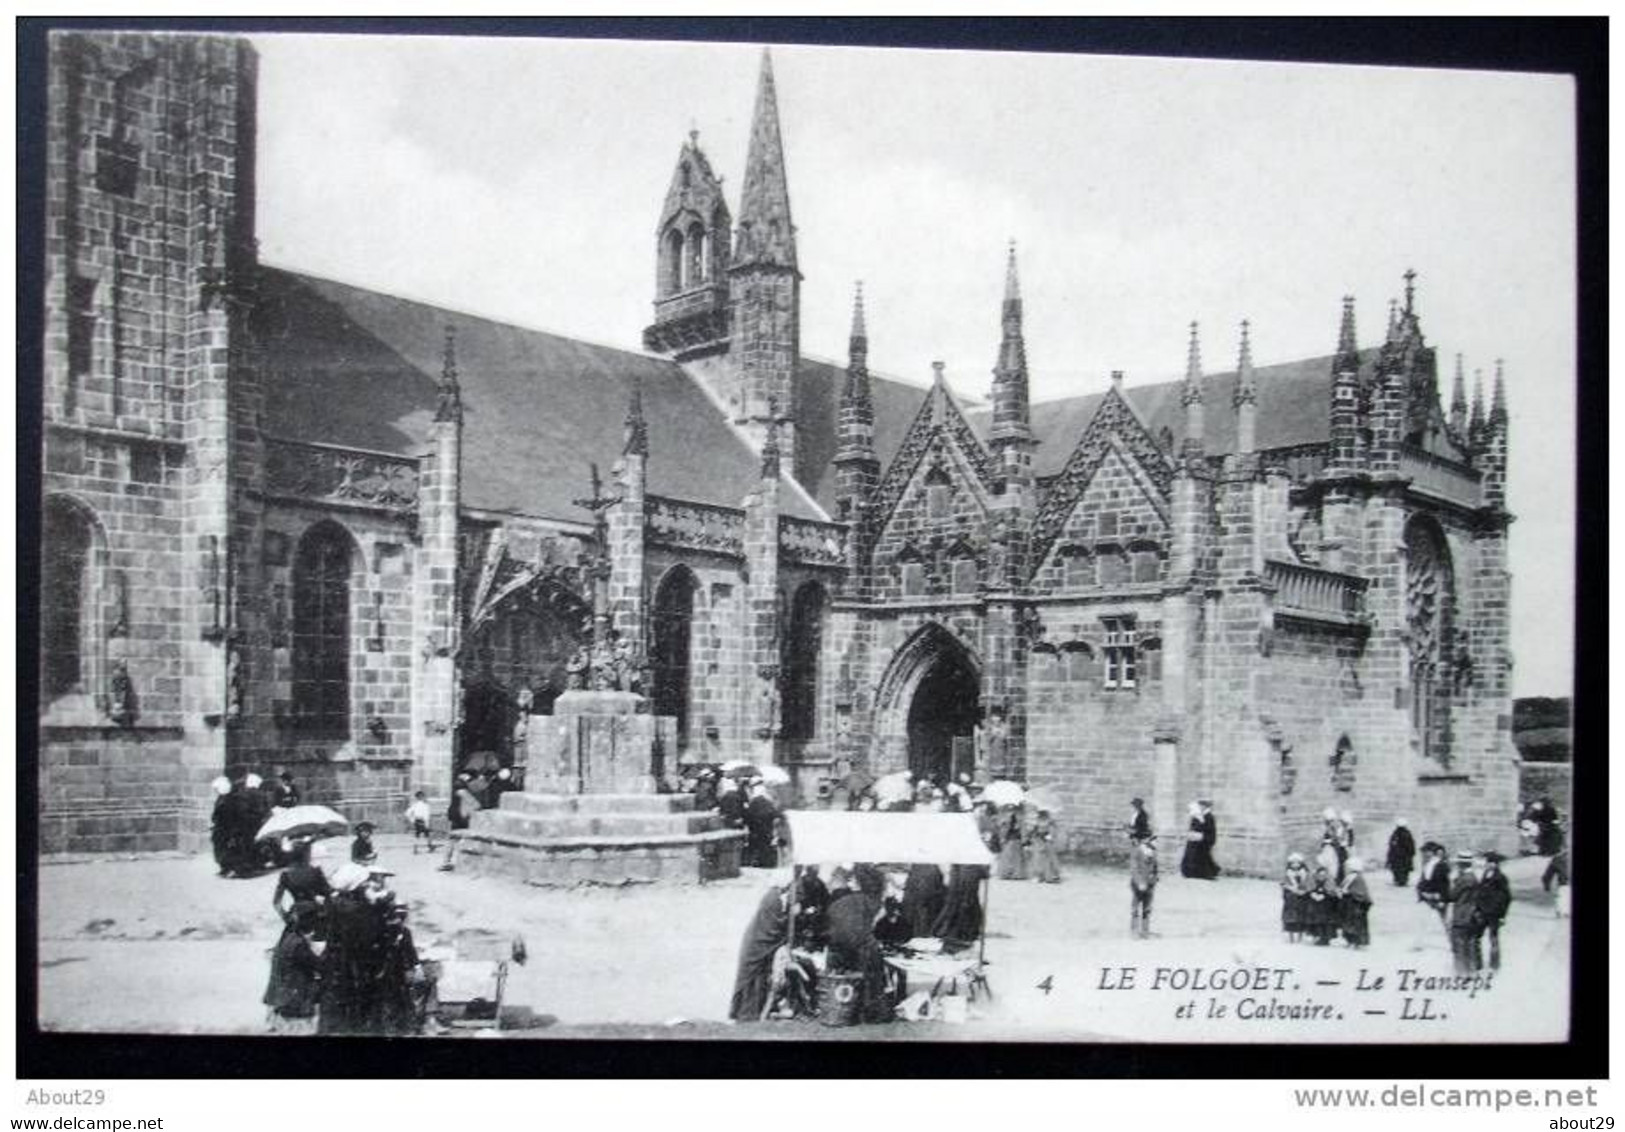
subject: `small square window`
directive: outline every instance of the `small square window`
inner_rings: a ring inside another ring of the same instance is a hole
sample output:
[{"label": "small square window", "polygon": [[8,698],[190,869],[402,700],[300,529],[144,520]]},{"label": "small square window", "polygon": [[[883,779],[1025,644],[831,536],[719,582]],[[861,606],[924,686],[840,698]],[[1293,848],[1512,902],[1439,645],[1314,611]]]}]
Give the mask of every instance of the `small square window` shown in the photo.
[{"label": "small square window", "polygon": [[905,562],[900,567],[902,591],[904,597],[925,595],[925,569],[923,563],[913,562]]},{"label": "small square window", "polygon": [[1065,584],[1070,587],[1085,587],[1095,584],[1095,565],[1093,557],[1084,553],[1073,553],[1066,558],[1065,577]]},{"label": "small square window", "polygon": [[1104,668],[1103,688],[1112,689],[1132,689],[1137,686],[1138,670],[1137,644],[1134,633],[1135,621],[1133,617],[1109,617],[1103,619],[1105,641],[1103,650]]},{"label": "small square window", "polygon": [[157,445],[136,443],[130,449],[130,478],[132,482],[151,484],[158,484],[163,482],[164,461],[161,449]]},{"label": "small square window", "polygon": [[108,137],[103,137],[98,140],[96,174],[97,187],[105,192],[126,197],[133,197],[136,191],[139,171],[139,151],[133,144]]}]

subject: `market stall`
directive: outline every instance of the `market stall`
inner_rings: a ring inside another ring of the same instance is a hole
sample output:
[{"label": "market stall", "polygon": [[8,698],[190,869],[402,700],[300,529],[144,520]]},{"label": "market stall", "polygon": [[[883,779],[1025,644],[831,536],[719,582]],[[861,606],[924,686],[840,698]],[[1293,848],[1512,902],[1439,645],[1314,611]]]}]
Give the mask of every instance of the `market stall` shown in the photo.
[{"label": "market stall", "polygon": [[973,816],[965,813],[857,813],[822,811],[790,811],[787,816],[790,837],[789,858],[793,868],[790,916],[792,946],[803,868],[867,863],[886,868],[919,864],[947,866],[956,871],[958,884],[973,886],[977,907],[973,917],[975,938],[948,940],[919,938],[886,950],[885,963],[924,994],[910,996],[919,1017],[936,1016],[939,1000],[956,997],[958,1006],[991,993],[985,975],[985,927],[993,856],[983,841]]}]

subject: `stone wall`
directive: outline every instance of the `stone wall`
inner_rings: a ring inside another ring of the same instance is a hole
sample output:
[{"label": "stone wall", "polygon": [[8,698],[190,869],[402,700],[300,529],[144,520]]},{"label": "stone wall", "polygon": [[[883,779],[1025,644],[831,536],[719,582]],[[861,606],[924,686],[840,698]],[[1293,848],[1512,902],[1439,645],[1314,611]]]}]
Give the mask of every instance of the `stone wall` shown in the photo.
[{"label": "stone wall", "polygon": [[[84,659],[76,688],[41,704],[40,815],[44,850],[198,847],[203,839],[211,799],[207,784],[224,766],[232,550],[228,522],[232,484],[226,449],[231,417],[228,376],[237,361],[237,318],[230,300],[252,263],[254,58],[246,43],[219,38],[59,32],[50,39],[45,241],[44,493],[93,531],[80,645]],[[63,566],[60,547],[43,547],[45,577]]]},{"label": "stone wall", "polygon": [[[248,563],[259,598],[254,619],[244,618],[244,688],[240,717],[229,725],[229,764],[267,776],[284,767],[294,775],[307,800],[338,808],[353,820],[370,819],[392,829],[410,796],[415,751],[412,736],[413,667],[424,662],[415,645],[413,600],[414,542],[411,526],[401,517],[358,507],[340,511],[314,504],[282,503],[265,506],[258,520],[262,534],[255,561]],[[313,735],[303,728],[293,709],[293,640],[294,570],[302,541],[324,530],[340,534],[350,547],[349,620],[349,718],[345,734]]]}]

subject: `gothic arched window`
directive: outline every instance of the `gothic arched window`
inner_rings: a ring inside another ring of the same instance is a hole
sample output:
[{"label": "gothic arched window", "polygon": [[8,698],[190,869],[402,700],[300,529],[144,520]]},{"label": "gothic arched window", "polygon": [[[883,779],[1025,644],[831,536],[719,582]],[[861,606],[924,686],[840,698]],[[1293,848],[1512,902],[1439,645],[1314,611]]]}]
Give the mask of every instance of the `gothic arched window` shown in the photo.
[{"label": "gothic arched window", "polygon": [[1412,518],[1405,532],[1406,562],[1406,625],[1409,649],[1412,737],[1421,756],[1448,767],[1452,741],[1449,674],[1445,666],[1453,628],[1454,580],[1448,547],[1436,523],[1425,517]]},{"label": "gothic arched window", "polygon": [[1354,789],[1357,764],[1357,756],[1350,738],[1345,734],[1339,738],[1330,760],[1331,782],[1336,791],[1348,792]]},{"label": "gothic arched window", "polygon": [[666,294],[676,293],[684,288],[684,238],[680,229],[672,228],[665,237],[664,257],[663,288]]},{"label": "gothic arched window", "polygon": [[816,582],[807,582],[797,590],[791,606],[789,629],[785,637],[785,653],[781,667],[783,674],[781,736],[790,739],[811,739],[816,735],[818,675],[826,599],[824,588]]},{"label": "gothic arched window", "polygon": [[349,736],[351,562],[352,546],[348,534],[335,524],[323,522],[311,528],[301,540],[295,559],[293,576],[292,701],[295,723],[302,732],[318,737],[343,739]]},{"label": "gothic arched window", "polygon": [[655,714],[676,717],[679,746],[687,744],[691,696],[691,641],[695,594],[698,584],[692,573],[682,566],[667,573],[656,592],[651,625],[654,706]]},{"label": "gothic arched window", "polygon": [[89,667],[95,591],[91,577],[96,530],[84,509],[58,496],[47,500],[43,518],[42,625],[42,690],[45,701],[88,690],[90,684]]},{"label": "gothic arched window", "polygon": [[690,225],[687,236],[687,263],[685,271],[685,279],[688,286],[694,286],[703,281],[708,274],[706,267],[706,247],[707,243],[704,227],[696,221]]}]

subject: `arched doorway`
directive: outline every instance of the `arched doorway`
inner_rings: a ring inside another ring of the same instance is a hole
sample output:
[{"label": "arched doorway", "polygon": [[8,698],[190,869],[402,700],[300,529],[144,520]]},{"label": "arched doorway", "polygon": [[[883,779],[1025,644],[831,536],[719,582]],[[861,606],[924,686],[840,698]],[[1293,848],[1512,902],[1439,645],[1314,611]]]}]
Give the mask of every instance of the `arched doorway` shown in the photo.
[{"label": "arched doorway", "polygon": [[906,768],[918,776],[942,778],[975,770],[975,733],[981,717],[980,693],[982,665],[973,651],[953,633],[934,621],[922,627],[898,648],[876,694],[875,747],[871,755],[870,769],[883,772]]},{"label": "arched doorway", "polygon": [[958,773],[971,773],[974,769],[974,738],[979,712],[979,679],[957,650],[946,650],[933,662],[920,679],[909,706],[907,728],[910,771],[918,778],[925,778],[944,783]]},{"label": "arched doorway", "polygon": [[458,733],[458,767],[466,764],[477,754],[484,765],[516,765],[515,734],[521,715],[550,714],[553,702],[567,686],[567,664],[586,640],[590,609],[578,595],[557,584],[546,582],[529,585],[508,596],[468,637],[463,654],[462,708]]},{"label": "arched doorway", "polygon": [[675,717],[679,748],[687,745],[691,695],[691,641],[697,580],[687,568],[679,566],[669,571],[657,589],[651,619],[651,656],[653,685],[653,707],[656,714]]}]

